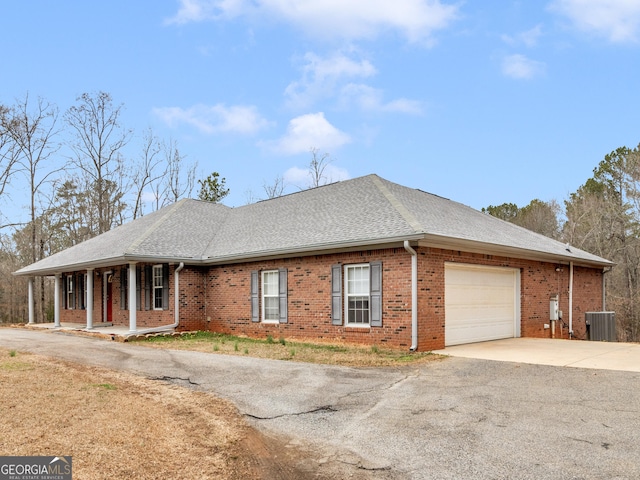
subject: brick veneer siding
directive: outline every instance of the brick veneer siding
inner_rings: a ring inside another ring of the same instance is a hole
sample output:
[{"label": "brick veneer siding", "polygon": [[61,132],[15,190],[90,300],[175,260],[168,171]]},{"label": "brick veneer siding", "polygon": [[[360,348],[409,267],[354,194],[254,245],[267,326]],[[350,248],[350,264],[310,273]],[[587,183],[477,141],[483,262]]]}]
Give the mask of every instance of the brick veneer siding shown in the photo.
[{"label": "brick veneer siding", "polygon": [[[303,257],[216,267],[210,268],[207,281],[207,316],[210,320],[209,329],[213,331],[264,338],[268,336],[303,339],[314,339],[396,347],[409,347],[411,340],[410,320],[411,316],[411,257],[402,249],[386,249],[374,251]],[[367,263],[381,260],[383,269],[382,292],[383,327],[351,327],[331,325],[331,266],[339,263],[343,265]],[[272,270],[285,267],[288,272],[288,323],[274,323],[251,322],[250,282],[251,271]]]},{"label": "brick veneer siding", "polygon": [[[402,248],[311,256],[209,267],[185,266],[180,273],[180,330],[205,330],[260,338],[273,337],[347,342],[407,349],[411,346],[411,256]],[[522,337],[550,338],[552,330],[543,328],[549,321],[549,298],[558,293],[564,322],[557,322],[556,338],[568,338],[569,308],[569,266],[550,263],[416,246],[418,257],[418,350],[424,351],[443,348],[445,343],[445,302],[444,269],[447,262],[515,268],[520,270],[521,332]],[[331,266],[337,264],[345,265],[374,262],[382,261],[382,327],[351,327],[333,325],[331,319]],[[288,323],[274,323],[251,322],[251,271],[273,270],[287,268],[288,305]],[[575,338],[586,339],[584,312],[600,310],[602,305],[602,269],[575,267],[573,290],[573,329]],[[142,299],[142,309],[137,311],[137,329],[168,325],[174,322],[174,274],[176,265],[171,264],[170,270],[168,310],[146,310]],[[114,325],[129,326],[129,311],[121,308],[120,284],[121,266],[112,269],[112,318]],[[103,316],[102,293],[103,270],[99,270],[94,279],[94,323],[100,322]],[[63,309],[60,316],[63,322],[86,323],[86,310]],[[144,268],[141,283],[144,292]]]},{"label": "brick veneer siding", "polygon": [[[520,270],[521,337],[551,338],[551,329],[545,329],[544,325],[549,323],[549,301],[551,296],[559,294],[559,306],[563,313],[564,326],[560,321],[556,327],[556,338],[569,338],[569,266],[552,263],[430,248],[419,248],[419,350],[429,350],[443,348],[445,319],[444,302],[444,270],[446,262],[516,268]],[[599,311],[602,307],[602,269],[574,267],[573,298],[573,329],[575,338],[584,339],[586,331],[584,313],[588,311]]]},{"label": "brick veneer siding", "polygon": [[[402,248],[288,259],[211,268],[206,279],[208,330],[263,338],[269,335],[275,337],[304,338],[383,345],[398,348],[408,348],[411,344],[411,263],[409,254]],[[421,247],[416,249],[418,256],[418,349],[423,351],[443,348],[445,343],[444,272],[446,262],[516,268],[520,270],[521,332],[522,337],[551,338],[551,329],[545,329],[544,325],[549,323],[549,298],[559,293],[560,308],[564,313],[564,327],[560,321],[556,328],[556,338],[568,338],[568,306],[569,268],[566,264],[556,271],[557,264],[471,253]],[[349,264],[370,262],[376,260],[383,261],[383,327],[359,328],[331,325],[331,264]],[[250,286],[250,271],[288,268],[288,324],[251,323]],[[573,291],[573,330],[576,338],[585,338],[584,312],[602,309],[602,275],[600,269],[575,267]]]}]

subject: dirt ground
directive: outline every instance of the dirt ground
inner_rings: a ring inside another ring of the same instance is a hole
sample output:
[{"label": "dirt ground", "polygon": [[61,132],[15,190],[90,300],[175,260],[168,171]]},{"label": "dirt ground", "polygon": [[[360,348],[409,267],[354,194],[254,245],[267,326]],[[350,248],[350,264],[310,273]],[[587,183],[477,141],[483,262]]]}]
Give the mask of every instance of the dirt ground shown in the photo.
[{"label": "dirt ground", "polygon": [[0,456],[48,455],[72,455],[74,478],[90,480],[120,478],[143,479],[281,479],[342,478],[365,479],[367,474],[348,466],[321,464],[311,458],[299,442],[289,443],[284,439],[266,437],[248,425],[232,404],[206,393],[110,370],[77,365],[35,355],[0,349]]}]

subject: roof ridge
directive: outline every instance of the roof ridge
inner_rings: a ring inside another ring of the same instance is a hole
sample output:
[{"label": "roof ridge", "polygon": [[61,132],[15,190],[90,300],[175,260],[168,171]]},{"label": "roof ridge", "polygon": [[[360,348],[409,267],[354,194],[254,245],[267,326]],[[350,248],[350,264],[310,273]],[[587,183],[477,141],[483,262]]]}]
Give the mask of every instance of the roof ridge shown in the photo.
[{"label": "roof ridge", "polygon": [[404,204],[398,200],[395,196],[383,182],[379,176],[372,174],[371,178],[374,184],[385,197],[391,205],[402,217],[416,233],[424,233],[424,228],[420,223]]},{"label": "roof ridge", "polygon": [[[205,259],[210,258],[207,254],[209,251],[209,249],[214,242],[218,241],[219,234],[223,229],[226,224],[229,220],[229,217],[235,213],[230,213],[239,210],[237,209],[231,209],[227,207],[227,210],[222,211],[224,216],[221,222],[217,224],[217,229],[215,234],[210,238],[202,252],[200,252],[201,259]],[[257,202],[253,204],[245,205],[246,206],[255,205]]]},{"label": "roof ridge", "polygon": [[125,255],[140,246],[141,243],[146,239],[154,232],[174,213],[178,210],[186,203],[188,199],[183,199],[168,207],[168,211],[149,228],[144,231],[143,234],[132,242],[125,251]]}]

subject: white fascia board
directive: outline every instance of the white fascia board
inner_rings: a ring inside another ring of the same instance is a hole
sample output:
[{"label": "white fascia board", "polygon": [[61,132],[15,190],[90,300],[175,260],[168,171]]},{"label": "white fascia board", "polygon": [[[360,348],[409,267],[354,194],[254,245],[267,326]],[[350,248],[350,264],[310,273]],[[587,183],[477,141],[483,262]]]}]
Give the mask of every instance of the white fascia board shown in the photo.
[{"label": "white fascia board", "polygon": [[368,239],[349,242],[327,243],[307,246],[298,248],[278,249],[252,252],[234,255],[211,257],[203,260],[204,264],[209,265],[247,262],[270,259],[283,258],[295,256],[323,255],[335,253],[364,250],[391,248],[403,248],[404,240],[414,241],[418,241],[424,237],[423,233],[404,236],[380,239]]},{"label": "white fascia board", "polygon": [[67,272],[83,271],[89,269],[107,268],[122,265],[128,264],[132,262],[141,263],[178,263],[183,262],[186,264],[199,264],[202,262],[193,258],[150,256],[126,256],[120,256],[107,258],[86,262],[71,263],[36,269],[31,269],[27,266],[13,273],[14,276],[49,276]]},{"label": "white fascia board", "polygon": [[459,239],[434,235],[425,235],[423,240],[419,242],[420,246],[432,247],[447,250],[465,251],[471,253],[487,254],[513,258],[554,263],[567,264],[572,261],[575,266],[593,267],[609,267],[615,264],[605,259],[600,260],[584,258],[579,256],[569,254],[565,255],[558,254],[496,244],[487,243],[463,239]]}]

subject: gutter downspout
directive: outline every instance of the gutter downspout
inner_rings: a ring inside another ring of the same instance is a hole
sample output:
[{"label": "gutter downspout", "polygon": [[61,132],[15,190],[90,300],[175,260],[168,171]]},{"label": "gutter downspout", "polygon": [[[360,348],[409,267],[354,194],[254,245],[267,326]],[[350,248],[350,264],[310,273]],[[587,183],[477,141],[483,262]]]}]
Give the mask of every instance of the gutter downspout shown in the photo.
[{"label": "gutter downspout", "polygon": [[416,351],[418,346],[418,304],[417,271],[417,253],[410,245],[409,240],[404,240],[404,249],[412,256],[412,275],[411,273],[412,292],[412,344],[409,351]]},{"label": "gutter downspout", "polygon": [[573,314],[573,279],[574,269],[573,262],[570,262],[569,286],[569,339],[573,338],[573,330],[572,326]]},{"label": "gutter downspout", "polygon": [[175,329],[179,324],[179,273],[184,267],[184,262],[180,262],[179,266],[175,269],[174,274],[174,322],[173,324],[156,327],[143,330],[139,330],[130,335],[141,335],[165,331]]}]

